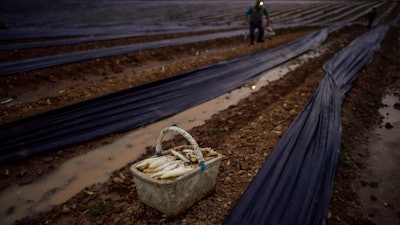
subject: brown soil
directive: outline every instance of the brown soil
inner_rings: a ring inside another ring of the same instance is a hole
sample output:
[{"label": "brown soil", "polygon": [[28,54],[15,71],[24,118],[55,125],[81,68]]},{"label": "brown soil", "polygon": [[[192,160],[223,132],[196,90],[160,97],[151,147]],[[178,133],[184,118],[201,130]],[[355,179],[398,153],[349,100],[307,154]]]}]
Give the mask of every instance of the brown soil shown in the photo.
[{"label": "brown soil", "polygon": [[[356,37],[368,30],[364,27],[355,26],[343,29],[328,36],[329,49],[311,62],[301,66],[284,77],[259,90],[237,104],[215,115],[203,125],[188,131],[197,140],[200,146],[209,146],[224,155],[215,191],[178,217],[170,218],[143,204],[139,201],[129,168],[131,164],[123,166],[120,170],[114,172],[108,181],[101,185],[94,185],[86,188],[63,204],[55,207],[49,212],[20,220],[15,224],[221,224],[255,175],[273,150],[279,139],[312,95],[324,74],[322,64]],[[80,101],[168,77],[225,59],[276,46],[298,38],[312,31],[311,29],[295,30],[280,30],[277,35],[263,43],[251,47],[240,37],[184,45],[146,51],[128,55],[104,58],[14,75],[0,78],[1,91],[0,95],[2,99],[13,98],[12,102],[1,106],[1,123],[7,122]],[[381,98],[385,93],[387,87],[399,80],[400,51],[399,28],[393,28],[389,32],[373,61],[361,72],[360,76],[346,96],[342,110],[343,124],[343,134],[341,154],[337,170],[335,187],[326,224],[372,224],[369,218],[360,212],[357,190],[362,188],[359,175],[369,151],[364,147],[368,140],[369,131],[380,122],[379,108]],[[57,168],[62,162],[120,138],[123,134],[113,134],[99,140],[0,166],[0,191],[13,184],[28,184],[42,177]],[[0,53],[5,55],[12,54],[15,59],[39,52],[52,52],[51,54],[64,52],[64,48],[44,48]],[[105,209],[94,214],[87,206],[95,206],[101,202],[107,202]],[[165,144],[166,147],[186,143],[179,137]],[[117,44],[123,44],[151,40],[147,37],[146,40],[120,40]],[[154,146],[150,146],[144,158],[154,153]],[[90,43],[85,48],[89,47],[108,45],[104,43]],[[394,15],[388,17],[388,22],[400,12],[397,5]],[[239,159],[241,166],[236,166]],[[87,191],[95,193],[89,195]]]}]

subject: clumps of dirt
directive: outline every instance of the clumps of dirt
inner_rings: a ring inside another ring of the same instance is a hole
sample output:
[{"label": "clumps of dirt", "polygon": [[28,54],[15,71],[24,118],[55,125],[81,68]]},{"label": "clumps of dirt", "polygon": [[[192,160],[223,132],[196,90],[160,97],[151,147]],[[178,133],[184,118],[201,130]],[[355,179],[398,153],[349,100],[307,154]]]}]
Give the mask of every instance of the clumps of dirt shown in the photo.
[{"label": "clumps of dirt", "polygon": [[[166,217],[157,211],[141,203],[136,193],[134,181],[127,165],[114,173],[106,183],[88,187],[62,205],[54,207],[51,211],[20,220],[15,224],[37,224],[41,223],[64,224],[80,223],[85,224],[221,224],[246,188],[270,155],[280,138],[314,92],[323,75],[322,64],[343,46],[347,44],[355,37],[364,32],[366,28],[352,27],[329,36],[330,49],[311,63],[306,64],[288,74],[283,78],[261,89],[239,103],[215,115],[202,126],[194,128],[188,132],[198,141],[199,145],[204,147],[211,146],[216,150],[224,155],[220,170],[215,191],[201,201],[197,203],[187,212],[175,218]],[[356,148],[362,144],[362,138],[374,123],[379,123],[378,104],[374,108],[359,99],[371,99],[377,103],[390,79],[378,82],[376,74],[382,71],[375,69],[382,63],[394,63],[376,57],[367,70],[362,72],[359,79],[349,93],[344,103],[343,116],[343,146],[337,174],[335,190],[327,220],[327,224],[360,224],[367,221],[359,212],[356,193],[353,186],[357,178],[357,170],[362,168],[363,158],[357,158]],[[186,143],[183,138],[178,138],[164,143],[163,146],[167,148]],[[390,42],[385,41],[381,53],[383,57],[390,48]],[[148,152],[143,158],[154,154],[154,147],[149,147]],[[369,91],[371,84],[379,86],[374,92]],[[377,119],[372,121],[368,120],[369,114]],[[359,112],[363,112],[367,115],[361,118]],[[391,33],[390,38],[396,37],[397,33]]]},{"label": "clumps of dirt", "polygon": [[[399,42],[396,38],[399,34],[399,29],[391,29],[382,44],[380,49],[375,56],[373,60],[360,74],[358,79],[354,84],[352,88],[347,94],[344,100],[342,112],[343,122],[341,154],[336,176],[335,188],[328,216],[327,225],[346,224],[373,224],[370,215],[365,215],[360,209],[360,200],[358,197],[359,190],[365,186],[360,178],[361,170],[365,169],[365,161],[369,154],[367,146],[369,142],[369,137],[374,128],[381,125],[382,117],[379,113],[379,108],[382,107],[381,99],[387,92],[388,87],[396,83],[400,79],[399,52],[395,49],[400,47]],[[396,86],[397,93],[400,87]]]},{"label": "clumps of dirt", "polygon": [[78,63],[43,69],[24,73],[13,76],[0,77],[0,99],[13,99],[13,101],[5,105],[0,105],[1,112],[0,117],[0,122],[4,123],[74,103],[121,90],[174,76],[204,66],[224,60],[278,45],[294,40],[310,32],[311,31],[300,31],[291,34],[283,35],[266,43],[257,45],[249,48],[242,36],[218,39],[218,40],[175,46],[139,52],[121,56],[117,56],[85,61]]},{"label": "clumps of dirt", "polygon": [[[5,90],[16,98],[13,104],[0,105],[1,112],[0,121],[5,122],[11,121],[88,99],[127,88],[177,75],[183,72],[223,60],[257,51],[296,39],[311,31],[300,31],[285,35],[279,35],[266,43],[256,45],[250,48],[241,36],[228,39],[222,39],[204,43],[198,43],[152,50],[126,56],[111,57],[107,58],[29,72],[26,76],[21,74],[9,77],[0,77],[0,79],[5,79],[7,86]],[[0,166],[0,170],[5,172],[0,174],[0,191],[11,184],[26,184],[40,178],[55,169],[61,164],[72,157],[83,154],[113,141],[125,134],[124,133],[109,135],[103,138],[38,156],[31,157]],[[138,59],[140,64],[123,64],[124,70],[135,70],[135,74],[115,73],[109,70],[105,69],[110,62],[118,60],[123,61],[129,58]],[[168,54],[174,56],[171,60],[160,61],[157,56]],[[101,76],[93,71],[98,70],[108,71]],[[201,52],[200,57],[196,56],[195,52]],[[86,68],[85,70],[79,68]]]}]

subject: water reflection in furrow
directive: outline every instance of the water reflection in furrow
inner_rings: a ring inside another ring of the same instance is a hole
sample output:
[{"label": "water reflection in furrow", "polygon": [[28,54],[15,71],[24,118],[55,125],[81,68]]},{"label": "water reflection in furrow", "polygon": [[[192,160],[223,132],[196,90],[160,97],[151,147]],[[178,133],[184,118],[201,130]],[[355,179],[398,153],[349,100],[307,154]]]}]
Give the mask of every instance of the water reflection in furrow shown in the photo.
[{"label": "water reflection in furrow", "polygon": [[400,110],[394,108],[395,103],[399,104],[399,96],[390,94],[385,96],[382,102],[385,106],[379,110],[383,118],[383,126],[374,131],[374,138],[372,138],[368,147],[369,151],[369,156],[366,163],[366,167],[362,175],[362,179],[365,185],[362,188],[360,194],[361,202],[364,212],[364,216],[370,218],[373,223],[378,225],[391,224],[399,224],[400,202],[400,150]]}]

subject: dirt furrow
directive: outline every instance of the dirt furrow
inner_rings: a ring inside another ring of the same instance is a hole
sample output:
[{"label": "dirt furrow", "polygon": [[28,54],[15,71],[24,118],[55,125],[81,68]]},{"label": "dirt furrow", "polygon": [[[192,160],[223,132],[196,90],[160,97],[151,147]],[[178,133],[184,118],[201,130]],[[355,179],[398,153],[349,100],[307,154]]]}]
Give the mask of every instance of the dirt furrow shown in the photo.
[{"label": "dirt furrow", "polygon": [[[135,187],[128,165],[115,172],[106,183],[89,187],[75,196],[64,204],[56,207],[48,213],[43,213],[38,216],[24,219],[19,224],[33,224],[49,222],[55,224],[71,224],[79,222],[83,224],[127,224],[131,223],[142,224],[220,224],[223,220],[271,152],[279,139],[313,93],[323,75],[322,64],[361,33],[367,31],[362,27],[351,27],[331,35],[328,40],[330,48],[321,56],[291,72],[281,79],[261,89],[239,103],[216,115],[202,126],[193,128],[190,132],[201,146],[211,146],[224,155],[215,192],[195,205],[186,213],[175,218],[164,217],[161,213],[140,203],[136,193]],[[93,215],[87,207],[96,205],[101,202],[107,202],[105,210]],[[165,143],[165,147],[178,145],[186,142],[178,137],[173,141]],[[148,154],[153,154],[154,149],[150,148]],[[95,194],[87,195],[88,191]]]}]

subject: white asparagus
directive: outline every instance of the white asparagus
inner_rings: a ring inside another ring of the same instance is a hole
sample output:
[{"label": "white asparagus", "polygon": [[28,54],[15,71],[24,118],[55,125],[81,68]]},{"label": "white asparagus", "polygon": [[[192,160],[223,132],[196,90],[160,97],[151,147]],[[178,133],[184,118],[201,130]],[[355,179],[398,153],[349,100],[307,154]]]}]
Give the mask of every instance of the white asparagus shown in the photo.
[{"label": "white asparagus", "polygon": [[174,150],[171,150],[171,154],[172,154],[180,159],[185,162],[189,162],[190,164],[190,160],[185,157],[185,156],[178,152]]},{"label": "white asparagus", "polygon": [[136,168],[140,170],[141,170],[145,169],[149,167],[150,163],[156,160],[158,160],[158,157],[150,157],[152,158],[148,158],[141,161],[140,163],[136,164]]},{"label": "white asparagus", "polygon": [[[155,179],[166,179],[171,178],[178,177],[193,169],[193,168],[185,166],[185,163],[198,163],[198,158],[197,154],[195,154],[193,149],[188,149],[188,147],[185,147],[178,150],[171,149],[168,153],[162,156],[154,157],[149,158],[141,161],[140,163],[136,164],[136,168],[143,172],[148,176]],[[204,156],[205,161],[211,160],[213,156],[218,156],[219,154],[211,148],[200,148],[200,150]]]},{"label": "white asparagus", "polygon": [[175,162],[162,170],[151,174],[146,174],[152,178],[156,178],[162,175],[168,171],[172,170],[180,166],[181,164],[181,163],[177,161]]},{"label": "white asparagus", "polygon": [[145,173],[154,173],[162,170],[173,164],[177,163],[177,161],[175,160],[168,162],[157,167],[153,168],[148,168],[143,171]]},{"label": "white asparagus", "polygon": [[162,176],[161,174],[160,179],[165,179],[177,177],[184,174],[189,171],[193,169],[191,168],[189,168],[181,166],[179,167],[178,167],[172,170],[165,172]]},{"label": "white asparagus", "polygon": [[195,154],[191,153],[186,153],[186,155],[185,155],[192,163],[196,163],[198,160],[197,156]]},{"label": "white asparagus", "polygon": [[213,156],[217,156],[220,154],[218,153],[212,149],[208,147],[204,148],[201,148],[201,151],[204,156],[204,157]]},{"label": "white asparagus", "polygon": [[208,156],[217,156],[220,154],[215,151],[210,149],[209,152]]},{"label": "white asparagus", "polygon": [[193,150],[191,149],[183,149],[182,152],[185,153],[193,153]]},{"label": "white asparagus", "polygon": [[161,156],[157,158],[159,159],[157,160],[151,161],[149,166],[147,167],[150,169],[155,168],[164,164],[168,162],[173,160],[175,158],[168,156]]}]

